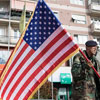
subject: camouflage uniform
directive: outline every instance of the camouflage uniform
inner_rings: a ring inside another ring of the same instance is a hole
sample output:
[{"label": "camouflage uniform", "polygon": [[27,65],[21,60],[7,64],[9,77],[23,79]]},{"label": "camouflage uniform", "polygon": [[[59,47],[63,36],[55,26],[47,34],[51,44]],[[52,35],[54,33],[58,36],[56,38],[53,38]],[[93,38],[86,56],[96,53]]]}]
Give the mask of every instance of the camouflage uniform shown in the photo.
[{"label": "camouflage uniform", "polygon": [[[97,92],[96,88],[96,84],[95,80],[96,82],[95,78],[96,78],[98,82],[99,79],[95,74],[92,68],[89,67],[87,63],[83,57],[79,52],[74,58],[73,61],[73,65],[71,71],[72,71],[73,81],[72,96],[72,100],[100,100],[100,98],[98,99],[96,99],[96,90]],[[96,58],[94,56],[90,58],[87,54],[85,50],[84,53],[88,58],[88,59],[92,61],[94,67],[97,69],[98,64]]]}]

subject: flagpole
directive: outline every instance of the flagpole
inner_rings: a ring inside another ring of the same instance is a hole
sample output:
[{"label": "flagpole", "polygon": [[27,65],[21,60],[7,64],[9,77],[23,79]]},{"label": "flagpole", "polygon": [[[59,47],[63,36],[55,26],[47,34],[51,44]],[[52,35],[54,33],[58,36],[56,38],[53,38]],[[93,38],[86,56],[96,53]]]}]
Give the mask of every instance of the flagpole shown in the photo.
[{"label": "flagpole", "polygon": [[94,71],[99,78],[100,78],[100,76],[94,67],[92,63],[91,65],[90,61],[82,51],[83,50],[79,49],[80,52],[88,63],[90,63],[89,65]]}]

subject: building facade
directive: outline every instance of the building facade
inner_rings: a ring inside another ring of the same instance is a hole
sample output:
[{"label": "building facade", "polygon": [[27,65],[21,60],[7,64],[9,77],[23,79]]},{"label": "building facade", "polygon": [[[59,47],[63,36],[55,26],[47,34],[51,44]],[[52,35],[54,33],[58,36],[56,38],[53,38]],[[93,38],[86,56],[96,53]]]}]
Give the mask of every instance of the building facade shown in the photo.
[{"label": "building facade", "polygon": [[[93,39],[97,41],[99,46],[100,44],[100,0],[45,0],[45,1],[52,10],[56,16],[60,21],[65,29],[71,34],[75,42],[83,49],[85,48],[84,43],[88,40]],[[26,25],[37,3],[37,0],[0,0],[0,64],[5,64],[8,58],[15,46],[19,39],[21,34],[19,31],[19,27],[20,19],[22,12],[23,7],[25,2],[26,2]],[[61,66],[71,66],[70,60]]]}]

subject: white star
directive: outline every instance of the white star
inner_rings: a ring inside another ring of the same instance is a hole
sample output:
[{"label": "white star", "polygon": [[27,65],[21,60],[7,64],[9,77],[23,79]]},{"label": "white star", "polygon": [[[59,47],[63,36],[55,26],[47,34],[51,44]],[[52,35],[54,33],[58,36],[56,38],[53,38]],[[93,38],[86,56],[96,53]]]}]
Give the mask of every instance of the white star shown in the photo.
[{"label": "white star", "polygon": [[43,28],[39,27],[40,30]]},{"label": "white star", "polygon": [[34,49],[37,49],[37,47],[34,47]]},{"label": "white star", "polygon": [[50,10],[49,13],[50,14],[51,14]]},{"label": "white star", "polygon": [[46,25],[46,22],[43,23]]},{"label": "white star", "polygon": [[47,8],[45,5],[44,8]]},{"label": "white star", "polygon": [[49,26],[51,23],[52,22],[48,22]]},{"label": "white star", "polygon": [[34,42],[35,46],[37,43],[38,42]]},{"label": "white star", "polygon": [[32,32],[29,34],[32,35]]},{"label": "white star", "polygon": [[35,36],[37,33],[38,32],[34,32]]},{"label": "white star", "polygon": [[33,24],[31,21],[31,26]]},{"label": "white star", "polygon": [[34,37],[35,41],[37,38],[38,37]]},{"label": "white star", "polygon": [[39,7],[42,8],[42,6]]},{"label": "white star", "polygon": [[38,43],[41,44],[41,42]]},{"label": "white star", "polygon": [[53,24],[54,25],[55,25],[54,21]]},{"label": "white star", "polygon": [[50,20],[51,18],[52,17],[47,18]]},{"label": "white star", "polygon": [[46,27],[44,27],[44,30],[46,30]]},{"label": "white star", "polygon": [[38,27],[34,27],[35,31],[37,28]]},{"label": "white star", "polygon": [[43,33],[46,34],[46,32]]},{"label": "white star", "polygon": [[43,18],[46,20],[46,17]]},{"label": "white star", "polygon": [[42,24],[42,22],[39,22],[39,24]]},{"label": "white star", "polygon": [[41,3],[44,1],[40,0]]},{"label": "white star", "polygon": [[40,19],[42,19],[41,15],[39,18]]},{"label": "white star", "polygon": [[52,28],[48,27],[49,30]]},{"label": "white star", "polygon": [[26,36],[28,36],[28,33],[26,33]]},{"label": "white star", "polygon": [[59,23],[56,24],[59,25]]},{"label": "white star", "polygon": [[44,11],[44,15],[45,14],[48,12]]},{"label": "white star", "polygon": [[43,37],[43,39],[46,39],[46,37]]},{"label": "white star", "polygon": [[37,16],[34,18],[37,19]]},{"label": "white star", "polygon": [[26,41],[28,41],[28,38],[26,38]]},{"label": "white star", "polygon": [[55,30],[55,27],[53,27],[53,30]]},{"label": "white star", "polygon": [[40,40],[43,38],[39,37],[39,41]]},{"label": "white star", "polygon": [[48,34],[51,34],[49,31]]},{"label": "white star", "polygon": [[32,37],[30,37],[30,40],[32,40]]},{"label": "white star", "polygon": [[37,22],[34,23],[37,24]]},{"label": "white star", "polygon": [[30,45],[32,45],[32,42],[30,42]]},{"label": "white star", "polygon": [[55,17],[53,17],[53,20],[55,20]]},{"label": "white star", "polygon": [[43,33],[39,32],[40,35]]},{"label": "white star", "polygon": [[37,12],[36,10],[35,14],[39,13]]},{"label": "white star", "polygon": [[42,11],[40,11],[40,14],[42,14]]},{"label": "white star", "polygon": [[30,31],[31,30],[34,28],[30,27]]}]

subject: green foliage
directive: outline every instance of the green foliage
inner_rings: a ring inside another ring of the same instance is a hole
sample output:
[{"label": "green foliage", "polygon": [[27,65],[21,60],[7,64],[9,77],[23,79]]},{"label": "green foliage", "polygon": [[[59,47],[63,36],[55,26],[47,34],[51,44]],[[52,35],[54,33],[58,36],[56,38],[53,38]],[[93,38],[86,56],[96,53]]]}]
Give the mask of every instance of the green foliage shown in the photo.
[{"label": "green foliage", "polygon": [[[40,89],[40,98],[43,99],[52,99],[52,85],[50,81],[49,83],[48,80]],[[53,88],[53,95],[54,97],[53,98],[56,100],[57,89],[55,88]],[[38,92],[36,92],[35,96],[34,94],[34,99],[37,99],[38,97]]]}]

